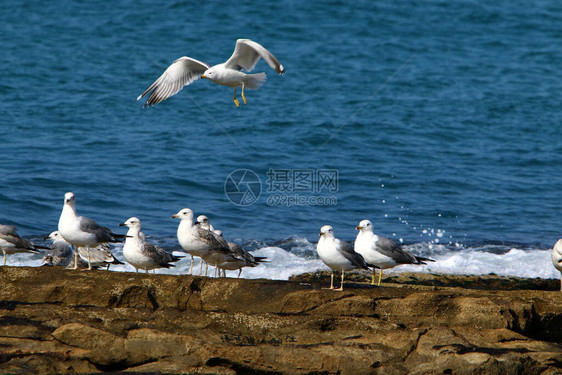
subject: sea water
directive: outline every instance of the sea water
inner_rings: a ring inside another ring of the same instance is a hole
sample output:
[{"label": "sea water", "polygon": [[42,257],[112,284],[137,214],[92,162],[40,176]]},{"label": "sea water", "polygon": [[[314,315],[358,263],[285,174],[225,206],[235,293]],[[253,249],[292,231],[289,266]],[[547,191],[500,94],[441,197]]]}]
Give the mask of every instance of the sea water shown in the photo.
[{"label": "sea water", "polygon": [[[215,228],[271,262],[243,272],[246,277],[288,278],[291,274],[325,268],[314,254],[320,226],[331,224],[338,238],[353,241],[358,221],[370,218],[377,233],[403,243],[411,252],[438,260],[426,266],[401,266],[396,270],[557,278],[547,251],[561,235],[562,137],[560,60],[562,5],[559,1],[499,1],[489,4],[474,0],[411,2],[332,1],[308,3],[284,0],[262,4],[238,2],[191,3],[186,1],[156,2],[123,0],[114,2],[34,1],[7,3],[0,15],[2,76],[0,84],[0,223],[17,225],[21,234],[43,245],[40,238],[56,229],[65,191],[76,193],[78,212],[121,234],[118,224],[135,215],[141,219],[148,238],[171,252],[181,250],[174,236],[178,223],[169,217],[186,206],[209,217]],[[147,110],[134,100],[178,57],[187,56],[213,64],[224,62],[231,55],[237,38],[250,38],[270,49],[286,68],[285,76],[278,76],[261,60],[255,69],[270,76],[263,88],[245,91],[248,104],[235,108],[231,89],[204,80],[195,82],[173,97]],[[40,258],[19,254],[8,259],[12,265],[39,265]],[[185,273],[188,257],[170,272]],[[129,265],[111,269],[131,270]],[[120,244],[114,250],[120,258]]]}]

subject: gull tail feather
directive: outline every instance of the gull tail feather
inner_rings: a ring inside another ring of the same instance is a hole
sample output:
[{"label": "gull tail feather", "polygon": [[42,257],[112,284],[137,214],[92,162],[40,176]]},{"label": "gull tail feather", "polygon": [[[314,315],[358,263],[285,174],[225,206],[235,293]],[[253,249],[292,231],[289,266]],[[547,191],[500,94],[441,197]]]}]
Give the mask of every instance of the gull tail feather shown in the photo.
[{"label": "gull tail feather", "polygon": [[435,260],[428,258],[415,256],[415,258],[419,263],[417,264],[427,264],[424,262],[435,262]]},{"label": "gull tail feather", "polygon": [[257,89],[263,85],[267,79],[267,75],[266,74],[262,72],[263,73],[251,74],[247,74],[244,79],[244,83],[246,88],[251,89]]}]

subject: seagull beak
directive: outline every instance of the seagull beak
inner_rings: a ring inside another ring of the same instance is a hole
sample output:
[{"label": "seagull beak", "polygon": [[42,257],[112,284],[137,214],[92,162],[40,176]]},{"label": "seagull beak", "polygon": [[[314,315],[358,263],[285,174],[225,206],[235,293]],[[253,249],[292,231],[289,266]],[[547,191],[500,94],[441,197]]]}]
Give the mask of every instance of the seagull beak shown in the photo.
[{"label": "seagull beak", "polygon": [[194,225],[198,225],[201,223],[199,221],[195,221],[194,224]]},{"label": "seagull beak", "polygon": [[172,220],[173,218],[177,218],[180,217],[176,214],[175,214],[171,216]]},{"label": "seagull beak", "polygon": [[324,234],[325,233],[321,232],[320,231],[319,236],[323,236]]},{"label": "seagull beak", "polygon": [[200,79],[201,78],[202,79],[207,77],[205,75],[201,75]]},{"label": "seagull beak", "polygon": [[358,226],[357,225],[356,230],[361,230],[364,228],[360,226]]},{"label": "seagull beak", "polygon": [[118,224],[120,225],[118,226],[122,227],[120,226],[125,226],[127,225],[123,222]]},{"label": "seagull beak", "polygon": [[42,239],[44,240],[46,240],[50,239],[50,236],[47,236]]}]

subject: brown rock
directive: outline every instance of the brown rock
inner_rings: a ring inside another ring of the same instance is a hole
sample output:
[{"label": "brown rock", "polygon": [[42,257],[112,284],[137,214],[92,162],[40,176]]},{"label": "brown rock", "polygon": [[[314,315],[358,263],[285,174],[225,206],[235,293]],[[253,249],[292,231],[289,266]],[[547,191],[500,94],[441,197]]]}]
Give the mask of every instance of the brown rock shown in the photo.
[{"label": "brown rock", "polygon": [[[328,274],[303,275],[296,281],[226,279],[97,271],[90,272],[62,270],[53,268],[20,268],[2,267],[0,274],[0,373],[89,373],[99,371],[121,371],[137,373],[232,374],[404,374],[450,373],[459,374],[486,373],[555,374],[562,365],[562,306],[559,292],[545,291],[551,285],[542,280],[520,280],[521,289],[517,290],[518,278],[445,276],[412,274],[387,276],[385,285],[377,288],[362,282],[364,275],[351,275],[344,292],[319,289],[328,283]],[[556,279],[552,291],[558,287]]]}]

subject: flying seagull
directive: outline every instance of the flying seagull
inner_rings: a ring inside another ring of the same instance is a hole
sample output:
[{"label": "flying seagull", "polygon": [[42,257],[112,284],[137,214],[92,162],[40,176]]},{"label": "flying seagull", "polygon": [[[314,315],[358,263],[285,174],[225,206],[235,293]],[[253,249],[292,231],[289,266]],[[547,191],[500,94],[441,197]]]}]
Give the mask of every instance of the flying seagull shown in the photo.
[{"label": "flying seagull", "polygon": [[158,79],[145,91],[139,96],[137,100],[149,95],[143,107],[148,107],[161,102],[178,93],[184,87],[201,78],[205,78],[217,84],[234,88],[233,101],[238,108],[240,104],[236,96],[237,87],[241,87],[243,103],[247,103],[244,93],[245,88],[256,89],[262,86],[267,78],[266,73],[248,74],[241,71],[251,72],[261,57],[264,59],[271,68],[281,75],[285,73],[285,69],[275,56],[261,45],[249,39],[238,39],[233,54],[226,62],[212,66],[192,58],[184,56],[174,61]]},{"label": "flying seagull", "polygon": [[401,264],[425,264],[426,261],[434,262],[434,260],[427,258],[415,256],[402,248],[401,245],[390,239],[373,234],[373,228],[372,223],[368,220],[362,220],[356,228],[359,232],[354,243],[355,251],[361,254],[364,258],[367,264],[373,268],[371,285],[375,284],[375,268],[380,268],[379,279],[377,285],[380,285],[384,269],[392,268]]},{"label": "flying seagull", "polygon": [[333,228],[329,225],[324,225],[320,231],[320,238],[317,245],[317,252],[320,258],[326,265],[332,269],[330,289],[334,289],[333,283],[334,279],[334,270],[341,271],[341,284],[337,291],[343,291],[344,275],[345,271],[356,269],[368,269],[367,265],[362,255],[354,251],[352,246],[348,243],[335,238]]}]

